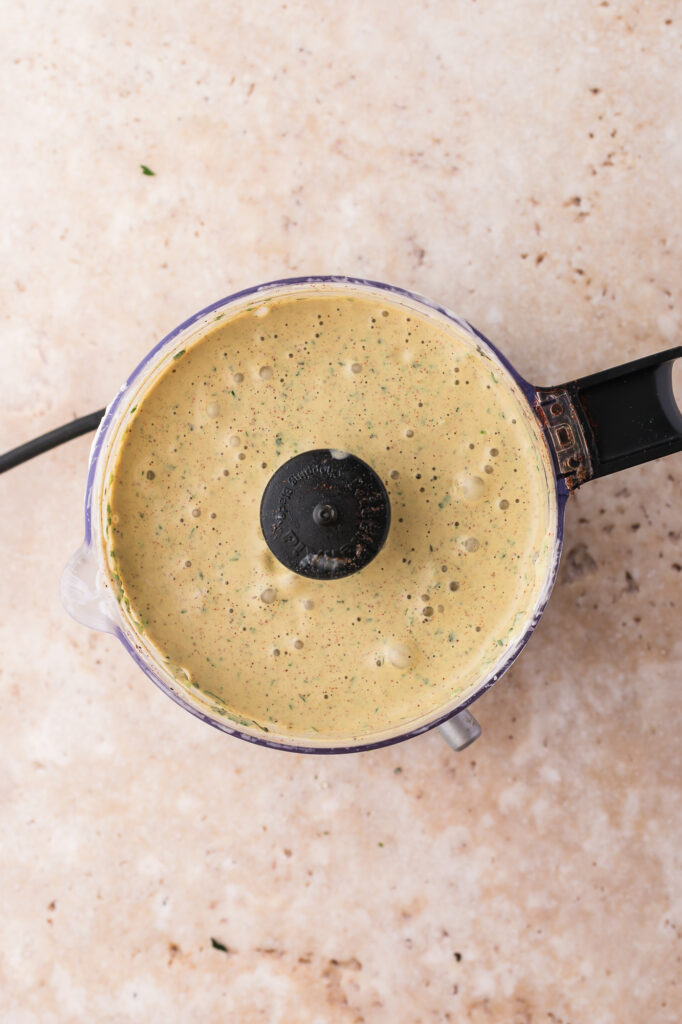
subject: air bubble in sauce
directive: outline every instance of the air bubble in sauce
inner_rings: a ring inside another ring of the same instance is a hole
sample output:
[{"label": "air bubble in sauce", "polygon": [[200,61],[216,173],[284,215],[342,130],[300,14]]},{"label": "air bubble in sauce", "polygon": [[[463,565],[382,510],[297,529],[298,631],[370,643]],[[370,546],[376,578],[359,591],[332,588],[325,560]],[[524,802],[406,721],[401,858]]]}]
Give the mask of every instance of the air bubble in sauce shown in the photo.
[{"label": "air bubble in sauce", "polygon": [[389,646],[387,650],[387,657],[390,664],[397,668],[403,669],[409,667],[413,658],[413,652],[409,645],[399,641],[393,641]]},{"label": "air bubble in sauce", "polygon": [[457,480],[456,484],[458,493],[464,500],[472,502],[481,500],[485,494],[486,490],[486,486],[485,482],[481,477],[474,475],[464,475]]}]

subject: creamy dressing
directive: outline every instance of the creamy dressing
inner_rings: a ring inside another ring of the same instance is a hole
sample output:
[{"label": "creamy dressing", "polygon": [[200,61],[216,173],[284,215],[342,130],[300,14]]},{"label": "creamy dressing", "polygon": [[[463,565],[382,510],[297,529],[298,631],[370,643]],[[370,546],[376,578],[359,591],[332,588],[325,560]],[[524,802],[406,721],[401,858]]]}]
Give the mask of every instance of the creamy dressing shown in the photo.
[{"label": "creamy dressing", "polygon": [[[524,633],[541,596],[553,552],[555,519],[550,459],[527,403],[506,370],[487,356],[464,330],[392,301],[317,292],[285,296],[218,320],[176,356],[136,406],[121,441],[107,495],[106,554],[110,576],[126,618],[177,681],[219,716],[281,736],[360,737],[406,725],[451,702],[481,681]],[[363,458],[383,480],[391,502],[391,525],[385,546],[368,566],[344,579],[315,581],[291,573],[272,555],[260,531],[259,508],[264,488],[276,468],[300,452],[326,447]]]}]

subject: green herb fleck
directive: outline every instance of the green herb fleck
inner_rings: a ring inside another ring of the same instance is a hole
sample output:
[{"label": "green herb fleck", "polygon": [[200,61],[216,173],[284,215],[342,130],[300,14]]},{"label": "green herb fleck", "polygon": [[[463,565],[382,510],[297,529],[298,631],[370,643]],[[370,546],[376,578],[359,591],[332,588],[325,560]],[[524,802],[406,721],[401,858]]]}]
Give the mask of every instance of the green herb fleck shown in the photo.
[{"label": "green herb fleck", "polygon": [[148,176],[155,176],[155,172],[146,165],[140,165],[141,169],[143,175]]},{"label": "green herb fleck", "polygon": [[173,356],[173,360],[177,360],[183,356],[186,351],[183,347],[183,349],[179,351]]},{"label": "green herb fleck", "polygon": [[210,940],[213,948],[226,953],[230,952],[229,948],[221,942],[213,937],[212,936]]}]

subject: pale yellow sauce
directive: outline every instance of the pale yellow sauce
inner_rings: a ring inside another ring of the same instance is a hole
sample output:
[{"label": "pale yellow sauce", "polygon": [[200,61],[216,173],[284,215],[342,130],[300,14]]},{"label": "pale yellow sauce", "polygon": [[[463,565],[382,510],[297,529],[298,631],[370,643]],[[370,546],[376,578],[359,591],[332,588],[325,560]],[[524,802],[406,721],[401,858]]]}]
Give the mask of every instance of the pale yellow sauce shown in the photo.
[{"label": "pale yellow sauce", "polygon": [[[555,515],[548,487],[551,471],[548,454],[524,398],[505,370],[479,351],[465,331],[421,316],[391,301],[318,294],[283,298],[216,323],[178,355],[139,403],[121,442],[108,495],[107,559],[123,612],[159,653],[171,674],[221,716],[283,736],[364,737],[422,718],[477,684],[521,637],[539,600],[553,553]],[[298,453],[326,447],[353,453],[374,468],[389,493],[392,519],[386,545],[366,568],[341,580],[313,581],[285,569],[270,552],[260,530],[259,508],[263,490],[276,468]]]}]

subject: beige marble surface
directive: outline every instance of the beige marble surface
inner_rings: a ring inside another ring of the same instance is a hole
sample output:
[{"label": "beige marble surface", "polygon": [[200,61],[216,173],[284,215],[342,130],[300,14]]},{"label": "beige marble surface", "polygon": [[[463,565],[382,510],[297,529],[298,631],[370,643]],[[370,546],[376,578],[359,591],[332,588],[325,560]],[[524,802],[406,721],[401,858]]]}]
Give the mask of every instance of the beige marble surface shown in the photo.
[{"label": "beige marble surface", "polygon": [[[332,1024],[678,1024],[682,1016],[682,832],[681,455],[589,485],[569,504],[565,566],[545,617],[517,666],[476,706],[485,736],[465,754],[454,755],[435,733],[378,752],[330,758],[277,754],[222,736],[178,709],[143,677],[114,640],[79,627],[60,609],[57,580],[79,541],[89,440],[82,439],[0,477],[0,822],[0,1019],[6,1024],[157,1022]],[[160,336],[199,307],[240,287],[291,274],[336,272],[363,275],[413,288],[456,309],[489,335],[535,383],[551,383],[680,343],[682,136],[679,113],[682,12],[675,2],[496,0],[302,2],[46,3],[5,5],[0,72],[2,205],[0,450],[106,403],[134,364]]]}]

